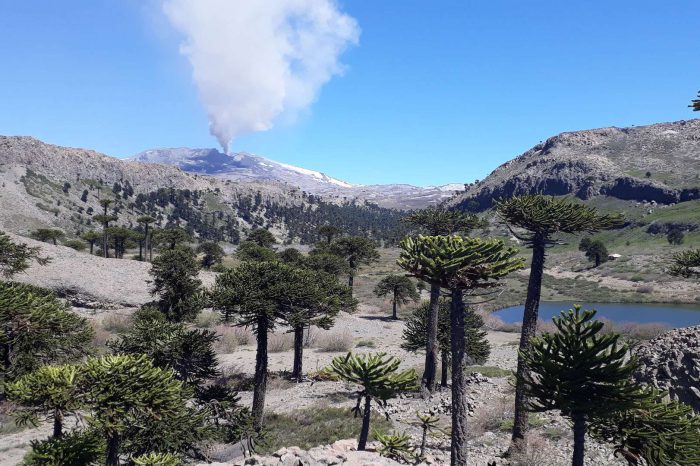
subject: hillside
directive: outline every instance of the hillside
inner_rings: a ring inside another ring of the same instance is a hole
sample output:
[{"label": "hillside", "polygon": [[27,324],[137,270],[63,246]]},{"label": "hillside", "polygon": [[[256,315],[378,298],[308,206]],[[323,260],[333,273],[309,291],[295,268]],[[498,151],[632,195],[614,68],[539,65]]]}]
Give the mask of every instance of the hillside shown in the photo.
[{"label": "hillside", "polygon": [[235,181],[185,172],[176,167],[117,159],[90,150],[70,148],[47,144],[30,137],[0,137],[0,229],[26,236],[37,228],[61,228],[68,238],[74,238],[88,230],[100,227],[92,223],[92,216],[102,212],[100,199],[111,199],[110,213],[119,216],[118,225],[134,227],[139,216],[150,215],[157,219],[156,227],[175,225],[185,228],[195,237],[235,243],[251,229],[262,226],[271,229],[281,241],[310,243],[316,240],[315,233],[319,225],[332,222],[355,234],[368,234],[378,239],[395,241],[400,233],[399,221],[401,214],[397,211],[339,199],[325,200],[277,182],[261,180]]},{"label": "hillside", "polygon": [[471,209],[484,209],[490,207],[494,199],[528,193],[542,193],[552,195],[573,195],[585,200],[604,194],[618,199],[670,204],[700,198],[700,119],[626,128],[613,127],[562,133],[538,144],[518,157],[501,165],[482,181],[469,185],[465,192],[454,197],[449,204]]},{"label": "hillside", "polygon": [[142,163],[175,166],[187,172],[209,175],[232,181],[258,181],[277,182],[289,187],[298,188],[304,192],[332,199],[349,199],[361,202],[368,201],[383,207],[399,209],[410,209],[421,208],[438,203],[447,199],[465,188],[462,184],[452,184],[441,186],[420,187],[406,184],[387,184],[365,185],[353,184],[327,175],[323,173],[274,161],[257,155],[246,153],[225,154],[215,149],[163,148],[144,151],[128,159]]}]

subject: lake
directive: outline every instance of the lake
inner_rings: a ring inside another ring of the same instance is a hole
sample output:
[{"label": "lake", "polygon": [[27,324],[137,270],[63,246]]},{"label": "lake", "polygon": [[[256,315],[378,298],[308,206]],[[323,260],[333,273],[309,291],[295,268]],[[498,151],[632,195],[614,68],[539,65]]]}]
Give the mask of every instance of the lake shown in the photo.
[{"label": "lake", "polygon": [[[663,323],[675,328],[696,325],[700,325],[700,306],[696,305],[645,303],[641,304],[629,303],[596,303],[582,304],[582,309],[594,309],[598,311],[596,318],[605,318],[618,323],[626,322],[645,323]],[[548,321],[554,316],[558,316],[561,310],[569,310],[573,303],[555,302],[540,302],[539,318]],[[493,313],[507,323],[521,322],[523,314],[523,305],[517,305]]]}]

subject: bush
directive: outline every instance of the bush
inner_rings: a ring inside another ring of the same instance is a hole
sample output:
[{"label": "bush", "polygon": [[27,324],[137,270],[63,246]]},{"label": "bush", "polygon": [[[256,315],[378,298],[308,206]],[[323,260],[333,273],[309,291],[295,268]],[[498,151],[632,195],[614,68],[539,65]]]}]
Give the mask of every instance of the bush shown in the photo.
[{"label": "bush", "polygon": [[645,294],[649,294],[654,292],[654,288],[653,285],[648,284],[644,285],[643,285],[636,288],[636,292]]},{"label": "bush", "polygon": [[71,248],[77,251],[84,251],[87,247],[84,241],[76,239],[72,239],[64,241],[63,245]]},{"label": "bush", "polygon": [[336,332],[327,332],[319,336],[317,343],[318,350],[322,352],[346,352],[353,348],[353,339],[351,334],[347,332],[340,333]]},{"label": "bush", "polygon": [[221,324],[219,324],[211,329],[216,333],[222,337],[222,339],[229,338],[234,339],[236,346],[243,346],[253,344],[255,341],[255,337],[252,331],[243,327],[237,327]]},{"label": "bush", "polygon": [[376,348],[376,344],[374,340],[372,339],[362,339],[357,342],[355,346],[358,348],[363,347],[372,348]]},{"label": "bush", "polygon": [[200,312],[196,317],[194,321],[195,326],[202,328],[209,328],[217,324],[220,320],[220,313],[212,311],[205,311]]},{"label": "bush", "polygon": [[81,432],[69,433],[60,438],[52,438],[45,440],[31,442],[31,450],[24,458],[23,464],[26,466],[51,466],[58,465],[87,466],[95,463],[104,452],[104,442],[97,434],[91,431]]}]

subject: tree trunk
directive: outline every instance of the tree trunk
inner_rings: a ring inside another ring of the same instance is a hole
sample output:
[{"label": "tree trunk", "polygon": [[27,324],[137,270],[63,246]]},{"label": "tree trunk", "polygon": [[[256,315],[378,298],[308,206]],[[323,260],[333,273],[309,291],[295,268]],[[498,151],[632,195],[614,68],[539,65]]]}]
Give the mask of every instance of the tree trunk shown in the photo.
[{"label": "tree trunk", "polygon": [[394,290],[393,296],[392,307],[392,319],[397,320],[398,320],[397,309],[397,297],[398,291]]},{"label": "tree trunk", "polygon": [[514,419],[511,448],[519,449],[523,447],[524,435],[527,429],[529,416],[525,406],[526,397],[523,377],[528,370],[520,354],[528,351],[530,347],[530,341],[536,332],[545,257],[545,238],[536,237],[533,246],[533,253],[522,327],[516,376],[516,391],[515,396]]},{"label": "tree trunk", "polygon": [[351,291],[351,295],[352,294],[354,281],[354,277],[352,273],[348,275],[348,285]]},{"label": "tree trunk", "polygon": [[143,240],[139,240],[139,261],[143,261],[143,253],[142,255],[143,249]]},{"label": "tree trunk", "polygon": [[105,229],[103,233],[103,245],[102,243],[103,249],[103,257],[107,258],[108,256],[108,251],[109,249],[107,239],[107,237],[106,226]]},{"label": "tree trunk", "polygon": [[449,358],[447,353],[443,351],[441,358],[441,388],[447,388],[448,384],[449,364]]},{"label": "tree trunk", "polygon": [[574,427],[573,425],[574,435],[574,447],[572,459],[572,466],[584,466],[584,454],[585,442],[586,422],[584,414],[579,413],[573,415]]},{"label": "tree trunk", "polygon": [[118,434],[114,433],[108,437],[107,442],[106,459],[105,466],[119,466],[119,439]]},{"label": "tree trunk", "polygon": [[468,410],[466,394],[466,375],[464,370],[466,341],[464,315],[463,291],[455,288],[452,292],[452,303],[450,315],[451,331],[452,381],[452,422],[451,445],[451,466],[467,466],[467,424]]},{"label": "tree trunk", "polygon": [[150,241],[149,240],[149,224],[145,222],[144,229],[144,252],[147,254]]},{"label": "tree trunk", "polygon": [[58,438],[62,437],[63,417],[63,413],[59,410],[54,410],[53,434],[53,438]]},{"label": "tree trunk", "polygon": [[365,402],[361,431],[358,443],[358,451],[362,451],[365,450],[369,432],[371,413],[371,397],[366,395]]},{"label": "tree trunk", "polygon": [[91,241],[90,244],[90,255],[93,255],[94,251],[94,241]]},{"label": "tree trunk", "polygon": [[[438,318],[439,308],[440,286],[437,284],[431,284],[430,295],[430,308],[428,318],[426,351],[424,372],[421,385],[422,392],[428,391],[431,392],[435,391],[435,386],[437,366],[438,352],[437,338],[438,330]],[[443,374],[444,386],[446,386],[446,374]]]},{"label": "tree trunk", "polygon": [[256,432],[262,430],[266,389],[267,377],[268,355],[268,320],[266,316],[260,316],[257,320],[257,341],[256,362],[254,380],[254,391],[252,412],[253,416],[253,426]]},{"label": "tree trunk", "polygon": [[300,383],[303,375],[303,357],[304,335],[304,326],[302,325],[294,328],[294,358],[293,367],[292,378]]}]

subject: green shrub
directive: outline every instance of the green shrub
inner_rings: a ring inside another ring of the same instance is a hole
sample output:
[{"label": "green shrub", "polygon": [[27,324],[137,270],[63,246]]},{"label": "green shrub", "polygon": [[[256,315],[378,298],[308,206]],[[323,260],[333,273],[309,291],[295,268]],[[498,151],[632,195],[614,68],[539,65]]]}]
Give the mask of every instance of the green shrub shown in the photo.
[{"label": "green shrub", "polygon": [[31,442],[31,451],[24,457],[23,464],[27,466],[87,466],[96,462],[104,454],[105,446],[103,440],[93,430],[66,434],[63,437]]}]

